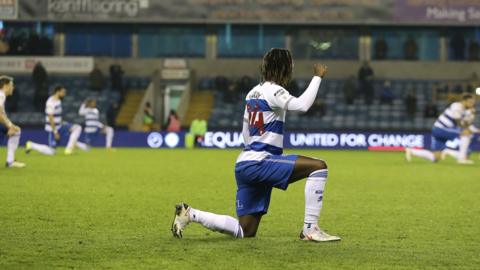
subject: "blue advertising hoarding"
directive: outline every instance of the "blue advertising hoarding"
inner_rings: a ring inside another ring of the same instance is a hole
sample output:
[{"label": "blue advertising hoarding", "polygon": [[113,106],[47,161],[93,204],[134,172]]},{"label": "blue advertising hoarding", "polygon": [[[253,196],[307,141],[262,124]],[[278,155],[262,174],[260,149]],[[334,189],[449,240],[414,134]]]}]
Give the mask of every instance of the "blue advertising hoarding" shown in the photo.
[{"label": "blue advertising hoarding", "polygon": [[[347,132],[286,132],[284,138],[284,146],[291,149],[302,148],[325,149],[350,149],[380,151],[402,151],[405,147],[416,148],[430,148],[431,137],[429,133],[387,132],[361,132],[349,131]],[[114,147],[166,148],[185,148],[185,132],[152,132],[148,133],[142,132],[116,131],[113,143]],[[203,139],[202,147],[222,149],[243,147],[243,138],[241,132],[231,131],[211,131],[206,133]],[[21,142],[19,143],[23,146],[28,139],[39,143],[47,144],[47,133],[42,130],[35,130],[27,129],[22,131]],[[103,147],[105,144],[105,136],[99,136],[93,141],[92,145],[96,147]],[[477,136],[473,144],[473,150],[480,151],[480,143]],[[455,148],[459,145],[457,139],[446,144],[451,148]],[[83,137],[79,138],[82,142]]]},{"label": "blue advertising hoarding", "polygon": [[[120,131],[116,131],[114,136],[113,145],[115,147],[164,148],[181,148],[185,147],[185,141],[184,143],[185,133],[183,132],[176,133],[162,132],[140,132]],[[23,129],[21,137],[20,144],[23,145],[29,140],[47,145],[48,139],[48,134],[43,130],[39,130]],[[92,142],[92,146],[97,147],[101,147],[105,146],[105,136],[99,135]],[[79,140],[83,142],[83,133]],[[63,146],[65,145],[65,139],[62,143],[59,144]]]},{"label": "blue advertising hoarding", "polygon": [[[310,148],[333,149],[395,150],[399,150],[405,147],[418,148],[427,148],[430,143],[430,134],[422,133],[371,132],[286,132],[284,138],[284,144],[285,148]],[[210,148],[224,148],[239,147],[243,146],[243,140],[241,132],[230,132],[218,131],[216,132],[207,132],[204,139],[204,146]]]}]

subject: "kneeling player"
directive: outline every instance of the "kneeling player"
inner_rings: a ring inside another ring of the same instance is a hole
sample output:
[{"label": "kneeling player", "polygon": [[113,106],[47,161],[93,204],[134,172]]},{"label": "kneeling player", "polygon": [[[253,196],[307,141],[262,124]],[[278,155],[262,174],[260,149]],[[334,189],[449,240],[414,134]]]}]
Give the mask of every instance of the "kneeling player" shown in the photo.
[{"label": "kneeling player", "polygon": [[184,229],[189,222],[197,222],[209,229],[220,232],[226,233],[238,238],[255,237],[262,217],[268,211],[272,189],[277,188],[286,190],[290,184],[306,178],[305,191],[305,215],[303,228],[300,233],[300,239],[307,241],[316,241],[320,242],[340,240],[340,237],[329,235],[320,229],[317,222],[320,215],[328,172],[326,163],[322,160],[296,155],[282,155],[283,149],[283,136],[286,111],[293,111],[306,112],[312,105],[316,97],[322,78],[326,72],[326,67],[322,65],[315,65],[313,78],[305,92],[298,98],[291,96],[285,88],[291,79],[293,63],[290,51],[283,49],[271,49],[264,57],[262,67],[263,81],[247,94],[242,130],[246,146],[243,152],[238,157],[235,167],[235,174],[237,186],[236,205],[238,220],[229,216],[215,214],[195,209],[184,203],[177,204],[172,230],[173,236],[182,237]]},{"label": "kneeling player", "polygon": [[106,143],[106,148],[111,150],[114,134],[114,129],[101,123],[99,119],[100,119],[100,114],[96,104],[96,99],[89,99],[82,104],[79,110],[79,115],[85,117],[85,125],[84,129],[85,137],[85,141],[89,146],[96,137],[98,137],[100,133],[105,135]]},{"label": "kneeling player", "polygon": [[15,160],[15,152],[18,147],[19,142],[21,133],[21,129],[10,121],[6,114],[5,107],[5,103],[6,97],[12,95],[14,89],[14,85],[13,78],[6,76],[0,76],[0,137],[6,136],[8,138],[7,143],[7,153],[6,168],[22,168],[26,166],[24,163],[19,162]]},{"label": "kneeling player", "polygon": [[39,144],[29,141],[26,144],[26,150],[28,154],[32,149],[46,155],[54,155],[57,144],[62,140],[68,138],[68,142],[65,150],[65,154],[68,155],[72,154],[74,147],[76,146],[83,150],[87,149],[86,144],[77,141],[81,133],[82,129],[80,125],[63,122],[62,117],[62,100],[66,94],[66,89],[62,86],[56,86],[53,93],[46,102],[45,113],[45,130],[48,134],[48,145]]},{"label": "kneeling player", "polygon": [[476,110],[473,108],[467,110],[463,118],[464,123],[468,125],[468,128],[472,134],[461,135],[459,140],[461,147],[457,148],[459,150],[447,148],[442,151],[442,160],[447,156],[451,156],[458,161],[465,160],[471,151],[472,145],[475,140],[477,140],[480,134],[480,129],[474,125]]},{"label": "kneeling player", "polygon": [[[466,115],[468,110],[473,109],[475,104],[475,97],[470,94],[464,94],[461,101],[452,103],[437,119],[432,129],[432,134],[431,151],[423,149],[415,149],[405,148],[405,154],[406,160],[410,162],[413,156],[415,156],[429,160],[433,162],[436,162],[440,160],[442,155],[442,150],[446,149],[446,142],[460,137],[460,152],[466,153],[470,142],[469,138],[473,132],[470,129],[470,124],[464,120],[464,116]],[[471,160],[466,159],[466,154],[461,154],[461,159],[457,159],[459,164],[473,164]]]}]

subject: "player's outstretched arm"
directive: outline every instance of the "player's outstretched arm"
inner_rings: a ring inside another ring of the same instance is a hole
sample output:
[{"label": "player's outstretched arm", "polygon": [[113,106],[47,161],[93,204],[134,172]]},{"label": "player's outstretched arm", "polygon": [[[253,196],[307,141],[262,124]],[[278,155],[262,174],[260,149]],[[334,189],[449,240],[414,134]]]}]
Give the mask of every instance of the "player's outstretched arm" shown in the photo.
[{"label": "player's outstretched arm", "polygon": [[56,128],[56,125],[54,119],[54,115],[49,113],[48,116],[49,123],[51,127],[52,131],[54,133],[54,137],[57,142],[60,138],[59,134]]},{"label": "player's outstretched arm", "polygon": [[78,112],[80,116],[86,115],[87,111],[86,106],[86,102],[82,103],[79,109],[79,112]]},{"label": "player's outstretched arm", "polygon": [[323,77],[327,71],[327,66],[320,64],[314,64],[314,76],[311,81],[309,85],[302,95],[297,98],[293,97],[287,104],[287,110],[292,111],[306,112],[310,109],[316,98],[321,81]]}]

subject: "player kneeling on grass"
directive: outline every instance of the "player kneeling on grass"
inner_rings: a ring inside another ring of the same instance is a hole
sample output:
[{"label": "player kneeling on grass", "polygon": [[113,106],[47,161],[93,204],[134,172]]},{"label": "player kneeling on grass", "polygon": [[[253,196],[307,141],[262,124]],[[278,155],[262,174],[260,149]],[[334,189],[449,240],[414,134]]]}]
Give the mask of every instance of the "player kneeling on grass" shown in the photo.
[{"label": "player kneeling on grass", "polygon": [[236,160],[235,173],[237,185],[236,208],[238,219],[228,216],[215,214],[198,210],[191,207],[184,203],[180,203],[176,207],[172,230],[173,236],[182,237],[184,228],[191,222],[197,222],[211,230],[229,234],[239,238],[255,236],[262,217],[268,210],[272,188],[286,190],[290,184],[306,178],[305,191],[305,211],[304,226],[300,233],[300,239],[308,241],[340,241],[340,237],[329,235],[320,229],[318,224],[328,172],[326,163],[322,160],[296,155],[282,155],[285,117],[287,111],[306,112],[312,105],[316,97],[321,81],[327,70],[326,66],[320,65],[314,65],[314,76],[305,92],[298,98],[291,96],[285,88],[291,79],[293,63],[290,51],[283,49],[272,49],[263,57],[262,72],[263,81],[252,89],[247,95],[242,131],[246,147]]},{"label": "player kneeling on grass", "polygon": [[10,121],[6,114],[5,105],[6,97],[12,95],[14,89],[14,85],[13,78],[6,76],[0,76],[0,137],[4,136],[8,137],[7,146],[7,153],[6,168],[22,168],[26,166],[24,163],[19,162],[15,160],[15,152],[18,147],[21,133],[21,129]]},{"label": "player kneeling on grass", "polygon": [[431,151],[423,149],[415,149],[405,148],[405,155],[406,159],[409,163],[414,155],[415,156],[434,162],[441,160],[442,156],[442,152],[446,147],[446,142],[460,137],[459,154],[457,161],[460,164],[472,164],[473,161],[467,159],[467,152],[472,138],[471,121],[466,121],[465,116],[469,113],[467,112],[475,107],[475,97],[470,94],[464,94],[461,101],[452,103],[437,119],[432,129],[432,134]]},{"label": "player kneeling on grass", "polygon": [[472,145],[475,140],[477,140],[480,134],[480,129],[474,125],[476,112],[475,108],[470,108],[472,109],[467,110],[463,118],[464,123],[469,126],[467,127],[471,133],[467,133],[463,135],[461,135],[459,140],[462,145],[458,150],[447,148],[442,151],[442,157],[441,155],[442,161],[446,156],[450,156],[460,162],[463,160],[467,160],[468,155],[472,152]]},{"label": "player kneeling on grass", "polygon": [[45,108],[45,130],[48,134],[48,145],[39,144],[29,141],[26,144],[26,152],[29,153],[32,149],[46,155],[54,155],[57,144],[63,139],[68,138],[68,142],[65,151],[65,155],[71,155],[75,146],[83,150],[87,150],[88,149],[87,145],[77,141],[81,133],[82,129],[80,125],[67,123],[62,120],[62,100],[66,95],[66,89],[62,86],[55,86],[53,93],[47,100]]},{"label": "player kneeling on grass", "polygon": [[84,129],[85,137],[85,142],[89,145],[91,145],[91,142],[98,137],[100,133],[105,134],[106,140],[106,149],[112,149],[112,143],[114,135],[114,131],[112,127],[104,125],[100,121],[100,114],[95,99],[87,99],[81,106],[79,110],[79,115],[85,117],[85,125]]}]

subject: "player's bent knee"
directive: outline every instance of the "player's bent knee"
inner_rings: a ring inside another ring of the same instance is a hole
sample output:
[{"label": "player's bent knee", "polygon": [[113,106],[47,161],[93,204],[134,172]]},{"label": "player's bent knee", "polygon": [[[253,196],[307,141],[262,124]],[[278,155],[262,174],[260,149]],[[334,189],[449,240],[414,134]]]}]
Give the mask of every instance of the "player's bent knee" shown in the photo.
[{"label": "player's bent knee", "polygon": [[72,131],[76,131],[77,130],[81,132],[82,128],[80,125],[76,124],[75,123],[72,127]]},{"label": "player's bent knee", "polygon": [[315,163],[315,170],[319,170],[328,169],[328,167],[325,161],[321,160],[316,160]]},{"label": "player's bent knee", "polygon": [[241,226],[241,223],[240,225],[242,229],[243,234],[243,238],[249,238],[254,237],[256,236],[257,228],[254,226]]}]

